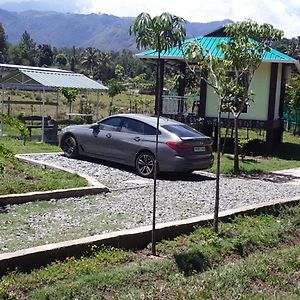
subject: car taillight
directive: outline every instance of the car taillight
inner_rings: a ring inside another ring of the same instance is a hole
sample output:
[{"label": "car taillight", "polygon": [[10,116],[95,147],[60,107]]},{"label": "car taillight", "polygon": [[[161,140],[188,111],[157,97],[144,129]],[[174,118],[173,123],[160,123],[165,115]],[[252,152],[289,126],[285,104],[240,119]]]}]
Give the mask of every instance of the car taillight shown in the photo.
[{"label": "car taillight", "polygon": [[208,151],[212,152],[212,144],[207,144],[206,146]]},{"label": "car taillight", "polygon": [[169,141],[165,143],[172,149],[176,151],[190,151],[194,148],[192,146],[184,144],[185,143],[173,141]]}]

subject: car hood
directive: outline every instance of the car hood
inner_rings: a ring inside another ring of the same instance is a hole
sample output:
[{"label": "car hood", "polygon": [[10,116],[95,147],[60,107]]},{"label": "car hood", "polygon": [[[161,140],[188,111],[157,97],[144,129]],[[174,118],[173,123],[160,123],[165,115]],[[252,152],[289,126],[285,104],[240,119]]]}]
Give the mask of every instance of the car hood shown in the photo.
[{"label": "car hood", "polygon": [[84,124],[82,125],[71,125],[66,127],[62,129],[63,132],[68,131],[76,130],[81,129],[88,129],[90,128],[92,124]]}]

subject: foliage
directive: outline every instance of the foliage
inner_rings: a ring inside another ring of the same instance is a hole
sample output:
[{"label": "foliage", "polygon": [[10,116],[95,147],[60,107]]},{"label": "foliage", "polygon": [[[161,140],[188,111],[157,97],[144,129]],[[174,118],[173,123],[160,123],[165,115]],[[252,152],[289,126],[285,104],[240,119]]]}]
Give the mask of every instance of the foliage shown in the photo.
[{"label": "foliage", "polygon": [[91,47],[86,48],[81,54],[81,58],[80,59],[82,66],[84,66],[88,71],[88,75],[92,78],[94,78],[94,76],[98,67],[99,63],[99,50],[96,49]]},{"label": "foliage", "polygon": [[[80,114],[92,114],[92,108],[91,101],[85,97],[83,95],[80,100],[79,113]],[[84,116],[81,121],[84,121],[86,123],[91,123],[92,121],[92,117],[88,116]]]},{"label": "foliage", "polygon": [[56,152],[60,151],[60,147],[44,143],[37,143],[33,141],[28,141],[25,146],[21,140],[7,136],[0,137],[0,164],[5,172],[1,175],[0,195],[15,193],[21,193],[39,191],[80,187],[84,186],[87,184],[86,180],[76,175],[64,172],[59,172],[49,169],[41,168],[24,163],[18,161],[14,156],[15,153],[29,153],[52,152]]},{"label": "foliage", "polygon": [[180,46],[185,38],[186,32],[185,28],[183,24],[185,23],[184,19],[174,15],[167,13],[163,13],[159,16],[152,17],[144,12],[136,17],[134,24],[130,27],[129,32],[132,36],[133,33],[136,37],[137,47],[140,49],[150,47],[158,52],[165,51],[177,45]]},{"label": "foliage", "polygon": [[63,96],[66,98],[69,105],[69,111],[71,114],[72,108],[72,103],[75,102],[76,99],[80,91],[78,89],[74,88],[61,88],[61,90],[60,90]]},{"label": "foliage", "polygon": [[52,49],[50,45],[42,44],[44,45],[39,45],[38,48],[39,57],[38,66],[42,67],[43,66],[51,66],[53,63],[53,53]]},{"label": "foliage", "polygon": [[67,56],[63,53],[60,53],[56,55],[55,59],[55,63],[61,66],[66,66],[68,62]]},{"label": "foliage", "polygon": [[[144,12],[139,14],[129,29],[129,35],[135,35],[137,47],[140,49],[150,47],[157,52],[156,79],[156,99],[155,112],[157,116],[156,144],[154,156],[155,160],[154,165],[153,201],[153,207],[155,208],[156,205],[156,184],[158,169],[157,163],[158,151],[158,134],[159,118],[161,111],[162,91],[163,87],[161,85],[162,79],[161,77],[163,73],[161,62],[161,52],[166,51],[175,46],[181,47],[182,44],[186,35],[186,31],[184,25],[185,22],[183,18],[167,13],[163,13],[159,16],[152,17],[147,13]],[[155,209],[153,210],[152,237],[152,254],[155,255]]]},{"label": "foliage", "polygon": [[7,37],[4,29],[1,23],[0,24],[0,63],[2,63],[6,62],[7,56],[7,50],[8,46],[7,41]]},{"label": "foliage", "polygon": [[291,111],[293,120],[299,123],[300,121],[300,75],[298,75],[292,78],[287,86],[287,94],[286,92],[287,98],[287,105],[288,107]]},{"label": "foliage", "polygon": [[113,100],[115,96],[121,93],[121,92],[126,90],[124,86],[121,82],[116,79],[113,78],[108,81],[108,94],[111,99],[109,106],[109,114],[110,116],[113,112]]},{"label": "foliage", "polygon": [[239,173],[238,146],[238,120],[243,110],[248,103],[253,100],[253,91],[251,91],[250,86],[252,80],[255,72],[262,62],[263,53],[270,51],[270,46],[271,42],[279,39],[284,35],[282,31],[275,29],[269,24],[264,24],[260,25],[252,21],[246,21],[226,25],[225,32],[229,38],[217,45],[224,55],[223,59],[214,58],[211,53],[205,53],[199,44],[194,43],[189,46],[187,56],[189,60],[195,61],[203,72],[203,69],[209,70],[209,74],[208,78],[204,78],[215,91],[219,97],[220,101],[220,105],[219,110],[231,112],[234,118],[235,136],[234,167],[235,172]]},{"label": "foliage", "polygon": [[17,118],[0,113],[0,118],[4,123],[17,129],[21,136],[23,140],[24,146],[29,136],[29,130],[26,125],[26,124],[17,119]]},{"label": "foliage", "polygon": [[300,60],[300,36],[296,37],[294,37],[290,39],[284,38],[282,40],[276,41],[272,43],[272,47],[273,47],[279,51],[284,53],[298,60]]}]

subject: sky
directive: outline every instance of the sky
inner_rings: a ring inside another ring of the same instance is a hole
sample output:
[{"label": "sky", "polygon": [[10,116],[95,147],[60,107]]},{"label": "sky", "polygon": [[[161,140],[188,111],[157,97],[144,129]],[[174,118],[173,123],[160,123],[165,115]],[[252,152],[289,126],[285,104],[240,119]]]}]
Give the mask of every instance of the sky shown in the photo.
[{"label": "sky", "polygon": [[171,0],[173,1],[165,0],[32,0],[0,0],[0,8],[7,9],[7,3],[18,2],[25,9],[35,7],[39,9],[52,10],[63,12],[90,13],[104,13],[122,17],[134,17],[143,12],[147,12],[153,16],[161,14],[163,12],[169,12],[179,16],[191,22],[207,22],[228,19],[235,21],[241,21],[249,19],[262,23],[270,23],[276,28],[283,30],[286,37],[291,38],[291,37],[300,36],[300,0],[208,0]]}]

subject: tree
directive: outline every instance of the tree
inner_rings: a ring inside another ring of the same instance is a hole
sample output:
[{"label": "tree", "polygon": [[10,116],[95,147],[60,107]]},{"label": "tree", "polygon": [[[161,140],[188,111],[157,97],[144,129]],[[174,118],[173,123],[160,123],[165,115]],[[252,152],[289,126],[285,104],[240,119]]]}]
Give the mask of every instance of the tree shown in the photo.
[{"label": "tree", "polygon": [[163,13],[159,16],[152,17],[147,13],[144,12],[138,15],[133,24],[129,29],[130,35],[134,34],[136,38],[136,43],[138,48],[141,49],[150,47],[158,52],[157,66],[157,82],[158,85],[156,90],[157,92],[156,96],[157,102],[156,106],[157,118],[156,141],[156,145],[154,167],[154,182],[153,205],[152,243],[152,254],[156,256],[155,243],[155,222],[156,200],[156,183],[158,167],[157,163],[158,149],[158,138],[159,118],[161,103],[161,94],[162,92],[161,81],[159,77],[162,73],[160,69],[161,67],[161,55],[162,51],[167,51],[173,47],[178,46],[180,47],[186,35],[186,31],[184,25],[185,22],[183,18],[167,13]]},{"label": "tree", "polygon": [[37,65],[37,60],[38,56],[37,53],[36,44],[27,31],[25,31],[22,35],[21,40],[19,44],[19,47],[21,51],[22,60],[22,64],[26,65],[30,65],[33,66]]},{"label": "tree", "polygon": [[114,62],[115,58],[113,57],[111,53],[110,53],[99,51],[99,55],[98,66],[96,75],[96,79],[99,79],[103,81],[106,81],[114,77],[115,73]]},{"label": "tree", "polygon": [[111,115],[113,110],[113,100],[115,96],[119,94],[123,91],[125,91],[125,88],[121,82],[116,79],[113,78],[108,81],[108,94],[111,99],[109,106],[109,115]]},{"label": "tree", "polygon": [[58,53],[55,58],[55,63],[59,65],[60,66],[66,66],[68,62],[67,56],[63,53]]},{"label": "tree", "polygon": [[99,59],[99,52],[97,49],[90,47],[89,46],[86,50],[81,53],[81,57],[80,59],[81,65],[85,67],[89,76],[92,78],[94,78],[98,65]]},{"label": "tree", "polygon": [[6,61],[7,57],[7,47],[8,49],[7,42],[7,37],[4,29],[1,23],[0,24],[0,63],[2,63]]},{"label": "tree", "polygon": [[209,52],[205,52],[205,51],[198,42],[192,42],[187,45],[186,57],[188,65],[192,62],[192,66],[190,69],[196,77],[200,75],[200,79],[205,80],[208,85],[212,88],[219,98],[217,121],[217,143],[216,176],[215,202],[213,227],[215,232],[218,232],[219,201],[220,197],[219,187],[220,183],[220,159],[221,129],[221,114],[224,109],[224,104],[226,100],[235,96],[236,91],[230,77],[227,75],[231,70],[231,66],[230,62],[215,57]]},{"label": "tree", "polygon": [[282,40],[276,41],[273,44],[272,42],[272,47],[273,47],[279,51],[284,53],[298,60],[300,60],[300,36],[296,37],[294,37],[290,39],[284,38]]},{"label": "tree", "polygon": [[291,79],[288,86],[287,87],[287,104],[291,112],[293,119],[296,123],[300,123],[300,75],[297,75]]},{"label": "tree", "polygon": [[187,60],[193,62],[194,69],[196,66],[198,70],[192,69],[195,73],[201,74],[201,78],[206,81],[208,85],[212,87],[219,99],[218,112],[218,116],[217,153],[216,192],[214,216],[214,230],[218,232],[219,193],[220,167],[220,150],[221,112],[225,111],[229,111],[234,115],[235,138],[235,148],[234,171],[239,172],[238,155],[238,119],[243,109],[252,98],[254,93],[250,90],[250,85],[255,72],[262,61],[262,56],[265,51],[269,51],[269,43],[273,40],[281,37],[282,32],[275,29],[269,24],[258,25],[258,24],[249,20],[244,22],[227,25],[225,31],[229,36],[228,40],[218,45],[218,47],[224,54],[223,58],[214,57],[209,51],[204,51],[199,43],[190,43],[187,48]]},{"label": "tree", "polygon": [[228,80],[229,82],[235,90],[235,94],[232,98],[227,98],[225,105],[227,109],[231,112],[234,118],[234,172],[239,173],[238,140],[238,120],[244,108],[249,102],[253,100],[253,93],[250,87],[254,74],[262,62],[264,52],[270,51],[270,44],[274,41],[279,39],[283,36],[283,32],[274,28],[272,25],[268,24],[259,25],[258,23],[251,21],[245,21],[227,25],[225,31],[229,37],[229,41],[221,43],[220,48],[224,54],[224,59],[229,62],[231,68],[231,72],[227,74]]},{"label": "tree", "polygon": [[51,46],[46,44],[42,44],[44,45],[39,45],[38,48],[39,59],[38,64],[39,67],[46,66],[51,66],[53,63],[53,54]]},{"label": "tree", "polygon": [[63,88],[62,87],[61,92],[65,98],[66,98],[69,105],[69,113],[73,112],[72,111],[72,104],[76,99],[79,93],[79,90],[75,88]]}]

